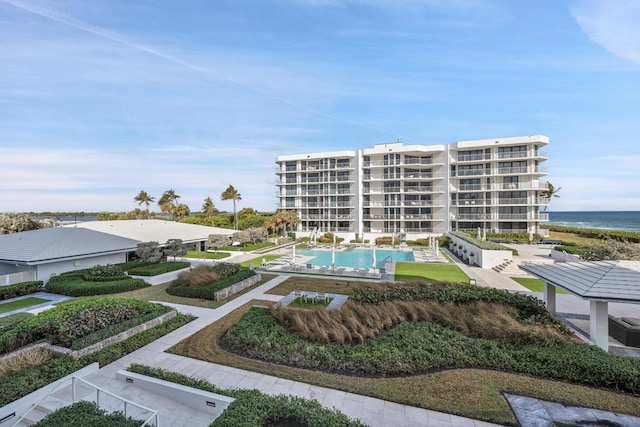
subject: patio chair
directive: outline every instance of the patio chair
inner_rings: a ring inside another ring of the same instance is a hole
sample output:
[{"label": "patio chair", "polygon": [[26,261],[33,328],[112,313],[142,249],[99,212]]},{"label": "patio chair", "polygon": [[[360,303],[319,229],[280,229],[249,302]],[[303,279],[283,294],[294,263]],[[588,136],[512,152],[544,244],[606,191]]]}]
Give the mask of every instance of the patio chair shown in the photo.
[{"label": "patio chair", "polygon": [[328,301],[328,294],[325,292],[318,292],[315,297],[313,302],[317,302],[322,301],[325,305]]},{"label": "patio chair", "polygon": [[315,303],[315,299],[318,294],[317,292],[305,292],[303,297],[303,301],[306,302],[312,301],[311,302]]},{"label": "patio chair", "polygon": [[319,270],[320,273],[325,273],[329,268],[330,267],[324,265],[320,267]]},{"label": "patio chair", "polygon": [[305,292],[301,290],[294,290],[293,293],[293,299],[294,301],[299,298],[302,300],[304,300],[305,294]]},{"label": "patio chair", "polygon": [[369,273],[369,269],[367,268],[361,268],[358,272],[358,274],[363,275],[367,275]]}]

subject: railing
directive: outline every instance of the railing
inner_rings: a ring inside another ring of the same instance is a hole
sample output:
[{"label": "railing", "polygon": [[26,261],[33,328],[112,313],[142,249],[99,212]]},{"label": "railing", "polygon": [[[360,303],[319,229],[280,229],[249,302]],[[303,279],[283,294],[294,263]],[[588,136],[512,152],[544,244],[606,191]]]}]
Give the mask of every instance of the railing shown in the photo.
[{"label": "railing", "polygon": [[36,270],[27,270],[29,271],[18,272],[4,275],[0,275],[0,286],[10,285],[23,282],[32,281],[36,280]]},{"label": "railing", "polygon": [[458,155],[457,159],[455,159],[459,162],[474,161],[480,161],[489,160],[491,156],[484,154],[475,154],[471,155]]},{"label": "railing", "polygon": [[467,200],[452,200],[451,204],[454,206],[466,206],[481,205],[485,205],[489,203],[491,203],[481,199],[471,199]]},{"label": "railing", "polygon": [[88,387],[96,390],[96,404],[100,409],[100,401],[101,393],[111,397],[123,403],[123,415],[127,419],[129,406],[134,407],[151,414],[140,426],[159,426],[158,419],[158,411],[152,409],[136,403],[108,391],[79,377],[74,376],[66,380],[61,382],[51,391],[34,404],[33,407],[23,414],[14,425],[17,425],[25,419],[27,415],[37,407],[48,397],[61,388],[62,385],[68,385],[68,382],[71,381],[72,393],[72,403],[74,404],[84,399],[77,399],[76,383],[79,382]]},{"label": "railing", "polygon": [[498,200],[498,204],[503,205],[525,205],[529,204],[529,202],[527,198],[499,198]]},{"label": "railing", "polygon": [[456,176],[475,176],[490,175],[491,173],[490,169],[472,169],[470,170],[461,170],[453,171],[451,172],[451,176],[455,177]]},{"label": "railing", "polygon": [[525,166],[523,167],[514,167],[498,168],[498,174],[525,174],[528,172],[528,168]]},{"label": "railing", "polygon": [[502,152],[497,152],[497,159],[508,159],[521,158],[525,158],[529,157],[529,152],[526,150],[522,151]]}]

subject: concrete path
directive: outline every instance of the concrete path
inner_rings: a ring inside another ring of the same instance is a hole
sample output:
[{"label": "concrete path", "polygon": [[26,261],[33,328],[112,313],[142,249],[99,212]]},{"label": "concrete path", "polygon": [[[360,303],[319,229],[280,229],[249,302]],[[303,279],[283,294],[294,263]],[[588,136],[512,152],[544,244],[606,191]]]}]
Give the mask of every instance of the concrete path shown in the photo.
[{"label": "concrete path", "polygon": [[259,299],[273,301],[278,301],[283,297],[264,293],[287,279],[288,275],[282,275],[262,285],[216,309],[170,304],[181,312],[193,314],[197,319],[181,328],[102,368],[95,374],[88,376],[87,380],[148,407],[159,410],[163,425],[196,427],[209,425],[210,421],[179,411],[174,405],[164,406],[155,396],[148,393],[142,394],[132,386],[124,386],[114,381],[116,371],[125,369],[132,363],[138,363],[178,372],[190,376],[205,379],[221,388],[257,389],[268,394],[288,394],[317,400],[325,407],[337,409],[352,418],[356,418],[373,427],[393,426],[430,427],[470,427],[493,426],[493,424],[471,419],[382,400],[370,397],[317,386],[217,364],[200,361],[176,355],[165,353],[167,349],[252,300]]}]

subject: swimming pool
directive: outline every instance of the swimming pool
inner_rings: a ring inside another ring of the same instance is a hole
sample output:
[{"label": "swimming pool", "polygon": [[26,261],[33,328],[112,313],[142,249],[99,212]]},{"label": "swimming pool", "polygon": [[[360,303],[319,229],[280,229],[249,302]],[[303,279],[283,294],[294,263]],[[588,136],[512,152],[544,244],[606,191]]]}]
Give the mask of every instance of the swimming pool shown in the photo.
[{"label": "swimming pool", "polygon": [[[340,267],[363,268],[372,268],[373,264],[373,257],[371,249],[356,249],[346,252],[335,251],[335,265]],[[376,268],[384,268],[384,260],[388,257],[395,261],[414,261],[413,251],[376,250]],[[312,256],[313,258],[306,263],[320,266],[324,265],[331,266],[331,251],[303,250],[297,250],[295,254],[305,256]]]}]

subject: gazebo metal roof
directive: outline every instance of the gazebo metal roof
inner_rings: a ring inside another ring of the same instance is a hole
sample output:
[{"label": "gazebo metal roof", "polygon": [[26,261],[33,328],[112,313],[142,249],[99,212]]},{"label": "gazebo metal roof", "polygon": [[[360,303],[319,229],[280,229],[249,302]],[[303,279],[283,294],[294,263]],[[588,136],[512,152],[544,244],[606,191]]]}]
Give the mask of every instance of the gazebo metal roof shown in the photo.
[{"label": "gazebo metal roof", "polygon": [[577,262],[568,262],[549,264],[523,264],[520,268],[541,279],[585,299],[616,302],[625,302],[640,303],[640,261],[617,260],[617,261]]}]

